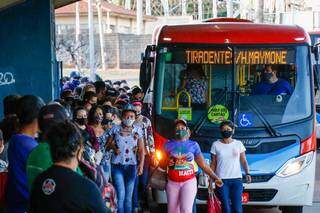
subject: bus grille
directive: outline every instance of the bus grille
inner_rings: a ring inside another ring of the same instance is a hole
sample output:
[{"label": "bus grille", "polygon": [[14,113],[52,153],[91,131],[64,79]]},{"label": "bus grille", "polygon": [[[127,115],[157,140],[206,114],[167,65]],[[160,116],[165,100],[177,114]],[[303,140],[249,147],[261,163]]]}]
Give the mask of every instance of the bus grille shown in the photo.
[{"label": "bus grille", "polygon": [[281,149],[291,145],[297,142],[294,140],[285,140],[287,141],[282,141],[266,142],[268,141],[260,143],[258,146],[254,147],[246,146],[246,153],[249,154],[264,154],[273,152]]},{"label": "bus grille", "polygon": [[[272,174],[270,175],[251,175],[252,181],[252,183],[257,183],[266,182],[270,180],[273,176]],[[245,184],[246,180],[245,177],[243,177],[243,181]]]},{"label": "bus grille", "polygon": [[252,202],[266,202],[270,201],[274,198],[277,193],[277,190],[275,189],[248,189],[243,191],[249,193],[249,201]]}]

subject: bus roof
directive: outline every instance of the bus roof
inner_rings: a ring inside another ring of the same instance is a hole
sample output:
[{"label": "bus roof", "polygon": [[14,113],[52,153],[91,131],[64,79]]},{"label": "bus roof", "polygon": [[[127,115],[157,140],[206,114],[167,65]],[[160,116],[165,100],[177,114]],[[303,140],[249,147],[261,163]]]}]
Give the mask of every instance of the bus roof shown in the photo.
[{"label": "bus roof", "polygon": [[180,43],[217,44],[224,44],[228,43],[233,44],[293,44],[310,43],[309,35],[301,27],[294,25],[280,25],[262,24],[258,24],[247,22],[211,22],[207,23],[185,25],[163,26],[163,27],[158,38],[158,44]]}]

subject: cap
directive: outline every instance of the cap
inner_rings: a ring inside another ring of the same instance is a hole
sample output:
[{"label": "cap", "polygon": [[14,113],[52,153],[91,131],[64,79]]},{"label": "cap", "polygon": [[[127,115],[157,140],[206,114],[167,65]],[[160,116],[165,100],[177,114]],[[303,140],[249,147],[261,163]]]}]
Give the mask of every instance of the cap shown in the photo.
[{"label": "cap", "polygon": [[134,86],[136,87],[132,88],[131,92],[133,96],[139,93],[142,93],[143,92],[141,88],[138,86]]},{"label": "cap", "polygon": [[120,99],[125,101],[128,102],[129,102],[130,98],[128,95],[124,94],[123,94],[119,96],[118,97],[118,101]]},{"label": "cap", "polygon": [[81,76],[80,72],[76,71],[72,71],[70,74],[70,78],[81,78]]},{"label": "cap", "polygon": [[133,106],[142,106],[142,103],[139,101],[135,101],[131,103]]},{"label": "cap", "polygon": [[41,108],[40,113],[39,111],[39,116],[38,120],[40,129],[42,131],[46,131],[54,124],[58,122],[63,122],[69,119],[70,116],[69,115],[68,111],[60,104],[56,102],[53,102]]},{"label": "cap", "polygon": [[174,125],[178,125],[176,124],[181,123],[184,124],[187,128],[188,124],[187,121],[183,119],[176,119],[174,123]]},{"label": "cap", "polygon": [[122,113],[126,112],[127,111],[131,111],[135,113],[136,113],[136,109],[135,106],[134,106],[131,104],[126,104],[122,109]]}]

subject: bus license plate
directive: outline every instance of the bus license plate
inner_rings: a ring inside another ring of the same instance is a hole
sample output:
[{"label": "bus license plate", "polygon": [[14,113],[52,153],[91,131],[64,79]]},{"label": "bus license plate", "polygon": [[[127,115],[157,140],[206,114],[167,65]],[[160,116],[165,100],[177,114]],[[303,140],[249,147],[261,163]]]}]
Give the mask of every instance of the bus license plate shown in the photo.
[{"label": "bus license plate", "polygon": [[242,203],[248,203],[249,201],[249,193],[248,192],[244,192],[242,195]]}]

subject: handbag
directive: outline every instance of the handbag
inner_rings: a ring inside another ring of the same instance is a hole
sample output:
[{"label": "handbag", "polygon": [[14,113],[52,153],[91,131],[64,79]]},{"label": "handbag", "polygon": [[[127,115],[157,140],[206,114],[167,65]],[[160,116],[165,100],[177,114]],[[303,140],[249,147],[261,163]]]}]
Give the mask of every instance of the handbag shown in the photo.
[{"label": "handbag", "polygon": [[209,186],[208,189],[208,193],[209,197],[208,195],[207,206],[207,213],[222,213],[222,209],[220,200],[218,198],[215,194],[213,189]]},{"label": "handbag", "polygon": [[164,190],[166,189],[167,181],[167,172],[163,169],[158,166],[153,170],[153,171],[150,176],[149,180],[149,184],[151,187],[152,188],[160,190]]}]

